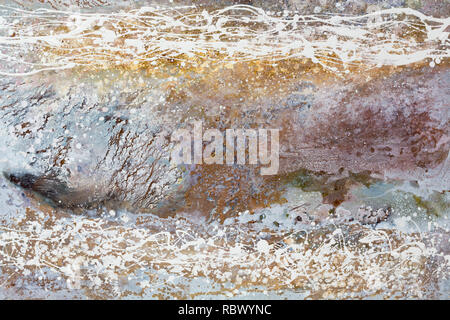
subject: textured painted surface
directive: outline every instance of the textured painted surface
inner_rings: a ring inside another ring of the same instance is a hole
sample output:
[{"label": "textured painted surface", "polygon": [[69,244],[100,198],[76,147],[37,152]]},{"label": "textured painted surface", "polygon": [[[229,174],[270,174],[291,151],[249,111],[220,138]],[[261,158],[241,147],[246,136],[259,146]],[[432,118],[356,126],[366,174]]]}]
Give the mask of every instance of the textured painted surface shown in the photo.
[{"label": "textured painted surface", "polygon": [[[448,3],[437,1],[325,1],[240,2],[224,1],[211,6],[209,2],[139,2],[131,5],[125,1],[4,1],[0,9],[0,153],[0,168],[4,175],[0,180],[0,297],[7,298],[211,298],[216,297],[297,298],[448,298],[449,131]],[[170,161],[172,131],[189,127],[197,119],[209,128],[280,128],[280,170],[277,176],[261,176],[256,165],[206,165],[174,166]]]}]

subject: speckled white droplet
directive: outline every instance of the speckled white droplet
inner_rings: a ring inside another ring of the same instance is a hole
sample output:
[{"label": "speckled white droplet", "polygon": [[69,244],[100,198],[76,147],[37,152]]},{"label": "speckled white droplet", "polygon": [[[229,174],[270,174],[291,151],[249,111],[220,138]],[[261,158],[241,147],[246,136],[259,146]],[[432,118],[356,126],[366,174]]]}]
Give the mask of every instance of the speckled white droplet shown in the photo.
[{"label": "speckled white droplet", "polygon": [[264,253],[268,253],[270,251],[270,247],[269,243],[265,240],[259,240],[256,247],[259,252]]}]

